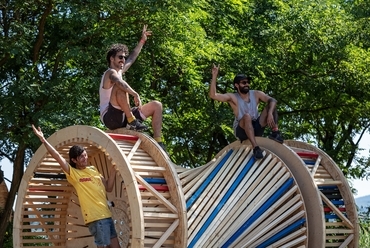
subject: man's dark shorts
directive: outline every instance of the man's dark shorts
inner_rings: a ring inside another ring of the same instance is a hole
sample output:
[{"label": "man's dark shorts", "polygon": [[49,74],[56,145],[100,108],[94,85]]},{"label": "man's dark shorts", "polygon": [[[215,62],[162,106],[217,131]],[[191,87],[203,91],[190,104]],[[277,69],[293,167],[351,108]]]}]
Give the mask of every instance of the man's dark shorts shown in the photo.
[{"label": "man's dark shorts", "polygon": [[[106,113],[104,114],[103,119],[104,125],[111,130],[113,130],[119,128],[126,127],[127,123],[127,119],[125,116],[123,111],[119,109],[115,108],[109,103],[108,109]],[[131,109],[132,114],[134,115],[137,120],[143,121],[143,119],[139,110],[136,106]]]},{"label": "man's dark shorts", "polygon": [[[265,128],[261,126],[259,121],[260,119],[260,117],[259,116],[256,120],[252,121],[252,124],[254,131],[255,136],[263,136]],[[236,129],[236,136],[241,142],[248,139],[248,138],[246,134],[245,130],[238,125]]]}]

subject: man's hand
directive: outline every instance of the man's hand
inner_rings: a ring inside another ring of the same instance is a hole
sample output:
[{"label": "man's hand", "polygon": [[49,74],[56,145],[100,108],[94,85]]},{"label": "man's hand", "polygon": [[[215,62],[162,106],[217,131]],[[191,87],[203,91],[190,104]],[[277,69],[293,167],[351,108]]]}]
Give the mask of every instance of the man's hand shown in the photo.
[{"label": "man's hand", "polygon": [[212,76],[215,77],[217,77],[219,70],[220,66],[218,64],[217,67],[214,63],[213,65],[212,72]]},{"label": "man's hand", "polygon": [[146,41],[147,41],[148,36],[151,36],[152,35],[152,31],[147,30],[147,25],[144,25],[142,32],[142,36],[141,40]]},{"label": "man's hand", "polygon": [[137,94],[138,95],[134,96],[134,100],[135,106],[137,106],[140,110],[142,106],[142,103],[139,95]]},{"label": "man's hand", "polygon": [[274,120],[273,115],[269,113],[267,115],[267,124],[271,129],[275,127],[276,126]]}]

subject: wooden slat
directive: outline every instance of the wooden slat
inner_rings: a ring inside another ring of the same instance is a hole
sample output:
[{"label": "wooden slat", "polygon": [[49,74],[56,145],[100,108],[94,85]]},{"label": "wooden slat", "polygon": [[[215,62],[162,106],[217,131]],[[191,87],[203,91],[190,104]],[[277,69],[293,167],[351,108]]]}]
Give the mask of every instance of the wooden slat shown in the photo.
[{"label": "wooden slat", "polygon": [[295,247],[297,244],[292,245],[286,244],[285,243],[292,239],[307,239],[307,236],[305,235],[307,232],[307,228],[305,227],[303,227],[298,230],[288,235],[274,243],[266,248],[271,248],[280,247],[284,245],[286,245],[283,247]]},{"label": "wooden slat", "polygon": [[156,190],[141,177],[140,176],[136,174],[136,178],[139,182],[141,184],[146,187],[147,190],[151,192],[154,196],[164,204],[171,212],[176,213],[177,213],[177,210],[175,206],[164,197],[163,196],[163,195]]},{"label": "wooden slat", "polygon": [[153,213],[145,212],[143,213],[144,217],[144,218],[153,219],[161,219],[165,218],[172,219],[177,219],[178,217],[178,215],[177,214],[165,213]]},{"label": "wooden slat", "polygon": [[174,231],[177,227],[179,224],[179,220],[175,220],[172,224],[166,231],[153,247],[154,248],[160,248],[168,238]]},{"label": "wooden slat", "polygon": [[349,235],[345,241],[338,247],[340,248],[344,248],[348,246],[352,241],[354,237],[354,234],[350,234],[352,235]]},{"label": "wooden slat", "polygon": [[342,212],[340,212],[334,204],[321,192],[320,193],[322,199],[335,213],[343,222],[347,227],[353,229],[354,227],[350,220],[345,216],[344,216]]},{"label": "wooden slat", "polygon": [[314,166],[313,167],[311,171],[311,175],[313,178],[320,164],[322,157],[319,155],[316,161]]},{"label": "wooden slat", "polygon": [[157,166],[158,167],[152,166],[132,166],[132,168],[136,171],[134,172],[139,171],[144,171],[161,172],[165,172],[166,170],[166,168]]}]

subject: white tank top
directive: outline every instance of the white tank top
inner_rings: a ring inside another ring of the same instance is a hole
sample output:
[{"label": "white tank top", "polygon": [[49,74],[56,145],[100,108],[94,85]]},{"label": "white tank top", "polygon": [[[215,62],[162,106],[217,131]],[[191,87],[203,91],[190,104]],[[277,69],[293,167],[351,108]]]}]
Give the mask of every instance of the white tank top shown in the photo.
[{"label": "white tank top", "polygon": [[258,105],[255,97],[254,90],[250,90],[249,93],[249,102],[245,102],[240,96],[239,93],[234,93],[236,96],[238,103],[238,116],[236,117],[235,118],[233,125],[234,131],[238,125],[240,120],[243,116],[244,115],[248,113],[252,118],[252,120],[256,120],[257,119],[259,115],[258,110]]},{"label": "white tank top", "polygon": [[110,98],[113,86],[112,87],[108,89],[104,89],[103,86],[104,77],[108,70],[106,71],[105,71],[102,77],[99,90],[100,104],[100,116],[102,123],[103,121],[103,117],[106,112],[107,112],[110,100]]}]

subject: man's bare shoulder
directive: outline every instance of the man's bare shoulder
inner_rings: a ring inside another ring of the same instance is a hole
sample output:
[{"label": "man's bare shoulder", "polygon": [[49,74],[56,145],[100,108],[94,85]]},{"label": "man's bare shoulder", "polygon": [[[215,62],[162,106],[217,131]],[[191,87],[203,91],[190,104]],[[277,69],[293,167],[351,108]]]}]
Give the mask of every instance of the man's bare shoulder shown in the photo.
[{"label": "man's bare shoulder", "polygon": [[260,100],[267,103],[267,102],[271,97],[264,92],[259,90],[254,90],[254,94],[256,98],[259,101]]},{"label": "man's bare shoulder", "polygon": [[111,68],[110,68],[105,72],[103,80],[103,88],[108,89],[112,87],[114,83],[112,80],[111,81],[113,75],[117,75],[117,71]]}]

